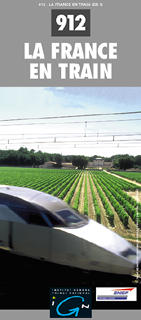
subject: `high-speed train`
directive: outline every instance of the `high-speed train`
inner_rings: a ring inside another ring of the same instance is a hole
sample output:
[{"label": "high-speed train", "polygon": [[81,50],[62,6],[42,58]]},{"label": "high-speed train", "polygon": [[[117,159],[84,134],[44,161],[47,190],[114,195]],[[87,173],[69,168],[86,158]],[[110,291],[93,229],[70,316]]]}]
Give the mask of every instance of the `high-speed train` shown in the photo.
[{"label": "high-speed train", "polygon": [[0,185],[0,247],[8,249],[14,253],[59,264],[86,270],[92,270],[117,274],[131,274],[136,267],[141,261],[141,251],[136,252],[136,248],[124,239],[112,231],[100,224],[80,214],[69,206],[63,201],[57,198],[39,191],[32,190],[28,188],[17,187],[13,186],[4,186]]}]

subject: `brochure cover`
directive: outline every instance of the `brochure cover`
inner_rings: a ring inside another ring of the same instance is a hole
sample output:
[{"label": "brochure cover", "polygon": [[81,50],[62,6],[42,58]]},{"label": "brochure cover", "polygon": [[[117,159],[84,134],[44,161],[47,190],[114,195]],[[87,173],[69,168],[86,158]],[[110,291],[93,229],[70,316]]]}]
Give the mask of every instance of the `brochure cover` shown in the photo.
[{"label": "brochure cover", "polygon": [[67,1],[7,0],[0,3],[0,178],[0,313],[1,319],[22,318],[46,319],[89,318],[95,319],[127,317],[136,319],[140,318],[141,296],[141,151],[140,147],[141,95],[140,56],[141,52],[140,33],[140,3],[136,0],[111,0],[83,1],[71,0]]}]

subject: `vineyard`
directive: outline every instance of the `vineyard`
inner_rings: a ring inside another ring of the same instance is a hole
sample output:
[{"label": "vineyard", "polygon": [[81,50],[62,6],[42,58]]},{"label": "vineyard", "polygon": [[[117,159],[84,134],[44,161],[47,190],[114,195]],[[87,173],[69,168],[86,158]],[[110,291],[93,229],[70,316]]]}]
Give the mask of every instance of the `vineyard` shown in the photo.
[{"label": "vineyard", "polygon": [[139,183],[141,183],[141,172],[123,172],[115,171],[117,172],[113,172],[120,176],[131,180],[135,181]]},{"label": "vineyard", "polygon": [[123,236],[127,238],[136,239],[137,227],[137,223],[139,230],[139,238],[141,241],[141,204],[138,200],[137,195],[141,193],[141,186],[137,186],[130,182],[114,176],[102,171],[88,171],[72,170],[50,169],[26,168],[20,168],[0,167],[0,184],[12,185],[31,188],[37,190],[56,196],[65,201],[75,209],[87,215],[91,218],[111,229]]}]

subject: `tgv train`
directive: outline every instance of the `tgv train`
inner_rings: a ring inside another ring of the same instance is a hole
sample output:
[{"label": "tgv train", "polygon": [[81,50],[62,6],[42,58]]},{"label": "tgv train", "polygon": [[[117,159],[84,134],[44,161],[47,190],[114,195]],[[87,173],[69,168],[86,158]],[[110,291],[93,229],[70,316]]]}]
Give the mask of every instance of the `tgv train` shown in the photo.
[{"label": "tgv train", "polygon": [[80,214],[68,206],[65,202],[45,193],[25,188],[10,186],[0,186],[0,247],[8,249],[14,253],[31,257],[63,265],[80,268],[86,270],[92,270],[117,274],[131,274],[135,268],[136,264],[141,262],[141,253],[139,250],[136,257],[136,248],[124,239],[115,233],[111,231],[102,225]]}]

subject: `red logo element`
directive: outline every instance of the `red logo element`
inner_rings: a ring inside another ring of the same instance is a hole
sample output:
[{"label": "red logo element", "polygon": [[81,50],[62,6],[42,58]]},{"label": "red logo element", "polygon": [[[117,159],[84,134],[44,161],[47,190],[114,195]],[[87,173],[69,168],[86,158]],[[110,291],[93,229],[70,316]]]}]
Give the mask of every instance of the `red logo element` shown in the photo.
[{"label": "red logo element", "polygon": [[113,291],[117,291],[115,290],[120,291],[127,291],[125,290],[129,291],[131,291],[136,288],[123,288],[125,289],[121,288],[123,289],[113,289]]}]

